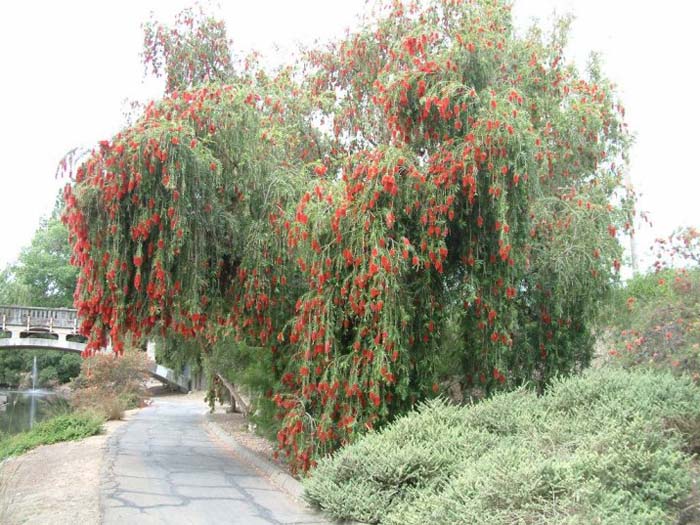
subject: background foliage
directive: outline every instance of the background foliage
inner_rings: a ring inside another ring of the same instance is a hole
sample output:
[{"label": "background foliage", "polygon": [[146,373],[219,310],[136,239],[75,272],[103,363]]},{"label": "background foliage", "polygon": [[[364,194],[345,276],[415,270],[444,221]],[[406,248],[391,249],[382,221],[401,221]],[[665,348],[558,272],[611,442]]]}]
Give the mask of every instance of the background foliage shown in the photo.
[{"label": "background foliage", "polygon": [[80,372],[82,358],[78,355],[59,351],[33,350],[9,351],[0,351],[0,385],[17,387],[23,382],[31,388],[31,378],[27,378],[32,369],[34,358],[37,358],[38,378],[38,387],[47,387],[57,383],[63,384],[78,376]]},{"label": "background foliage", "polygon": [[68,230],[60,219],[63,207],[63,199],[59,197],[50,216],[42,221],[29,246],[23,248],[16,263],[9,265],[0,272],[0,304],[49,307],[72,307],[78,271],[70,262],[72,251],[68,238]]}]

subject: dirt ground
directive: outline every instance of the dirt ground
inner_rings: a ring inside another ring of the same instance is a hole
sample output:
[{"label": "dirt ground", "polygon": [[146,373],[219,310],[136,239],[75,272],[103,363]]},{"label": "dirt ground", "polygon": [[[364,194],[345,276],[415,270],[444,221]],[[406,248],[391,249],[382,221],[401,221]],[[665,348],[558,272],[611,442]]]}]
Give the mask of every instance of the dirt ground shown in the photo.
[{"label": "dirt ground", "polygon": [[275,447],[273,443],[249,430],[247,421],[242,414],[236,413],[228,413],[218,408],[215,412],[209,415],[209,420],[216,424],[229,435],[235,438],[238,443],[273,463],[282,464],[273,457]]},{"label": "dirt ground", "polygon": [[70,524],[78,523],[83,525],[98,524],[100,519],[99,503],[100,473],[104,446],[110,433],[125,422],[113,421],[105,424],[105,433],[79,441],[58,443],[39,447],[21,456],[6,460],[0,468],[0,523],[9,525]]},{"label": "dirt ground", "polygon": [[[112,421],[105,424],[105,433],[75,442],[65,442],[39,447],[17,458],[11,458],[0,465],[0,523],[7,525],[73,524],[90,525],[100,523],[100,474],[107,440],[110,434],[126,422],[135,411],[128,411],[123,421]],[[224,407],[218,407],[209,419],[247,448],[269,460],[273,460],[273,444],[249,431],[247,423],[241,414],[226,413]],[[185,395],[154,392],[160,398],[173,402],[186,402],[196,399],[204,400],[204,392],[194,392]]]}]

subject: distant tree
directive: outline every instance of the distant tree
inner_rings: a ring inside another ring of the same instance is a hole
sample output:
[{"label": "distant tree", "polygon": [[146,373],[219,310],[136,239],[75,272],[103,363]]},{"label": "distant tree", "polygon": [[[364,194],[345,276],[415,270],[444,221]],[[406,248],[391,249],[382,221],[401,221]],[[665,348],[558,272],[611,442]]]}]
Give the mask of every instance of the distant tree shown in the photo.
[{"label": "distant tree", "polygon": [[171,93],[177,90],[189,88],[206,82],[229,80],[233,75],[232,57],[230,51],[230,45],[224,22],[207,15],[201,10],[188,8],[178,14],[174,24],[170,26],[153,19],[144,25],[144,43],[143,60],[148,72],[149,68],[155,76],[164,76],[166,80],[166,92]]},{"label": "distant tree", "polygon": [[50,217],[43,219],[30,244],[23,248],[16,263],[8,265],[0,274],[0,304],[20,304],[30,306],[53,307],[71,307],[73,303],[73,294],[76,285],[77,269],[70,264],[72,250],[68,240],[68,230],[59,218],[63,205],[63,200],[59,197]]},{"label": "distant tree", "polygon": [[696,267],[700,266],[700,230],[692,226],[688,226],[675,229],[667,238],[659,238],[655,240],[654,248],[656,259],[653,266],[657,272],[667,268],[671,268],[680,266],[691,267]]}]

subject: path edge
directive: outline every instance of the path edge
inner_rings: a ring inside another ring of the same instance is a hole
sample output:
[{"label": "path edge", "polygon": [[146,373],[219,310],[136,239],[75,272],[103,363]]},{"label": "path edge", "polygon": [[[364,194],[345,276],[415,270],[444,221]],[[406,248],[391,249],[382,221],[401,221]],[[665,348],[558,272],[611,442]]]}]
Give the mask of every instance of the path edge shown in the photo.
[{"label": "path edge", "polygon": [[227,445],[233,449],[236,454],[267,476],[273,483],[293,497],[305,503],[303,496],[304,491],[302,483],[284,471],[278,466],[263,457],[257,453],[240,444],[236,439],[225,431],[216,423],[207,417],[205,424],[206,428]]}]

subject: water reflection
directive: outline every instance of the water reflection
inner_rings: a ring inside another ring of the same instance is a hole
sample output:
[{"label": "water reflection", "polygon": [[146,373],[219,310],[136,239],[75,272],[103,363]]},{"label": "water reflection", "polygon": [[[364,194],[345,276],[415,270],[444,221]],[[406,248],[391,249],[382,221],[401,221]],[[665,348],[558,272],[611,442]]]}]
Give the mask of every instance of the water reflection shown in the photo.
[{"label": "water reflection", "polygon": [[0,390],[0,434],[13,434],[29,430],[36,423],[53,416],[68,411],[69,406],[66,399],[49,390],[34,389],[32,390]]}]

